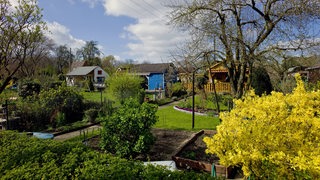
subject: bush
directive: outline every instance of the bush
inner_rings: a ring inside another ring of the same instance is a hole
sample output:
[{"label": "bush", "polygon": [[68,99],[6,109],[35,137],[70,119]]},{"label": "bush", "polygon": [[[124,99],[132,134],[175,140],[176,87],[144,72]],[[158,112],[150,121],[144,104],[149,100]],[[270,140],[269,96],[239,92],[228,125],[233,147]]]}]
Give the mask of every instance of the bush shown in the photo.
[{"label": "bush", "polygon": [[57,88],[59,89],[51,89],[47,91],[42,91],[40,94],[40,102],[45,110],[51,114],[49,115],[55,116],[50,119],[55,119],[57,114],[60,113],[64,114],[64,120],[62,124],[59,125],[62,125],[73,122],[82,120],[83,116],[83,97],[77,91],[70,87],[62,86],[61,86]]},{"label": "bush", "polygon": [[174,83],[172,87],[172,96],[181,97],[188,94],[187,93],[187,92],[185,88],[182,84],[183,83]]},{"label": "bush", "polygon": [[35,95],[39,94],[41,89],[41,85],[39,83],[33,82],[24,82],[26,83],[22,83],[19,88],[19,96],[24,98]]},{"label": "bush", "polygon": [[91,79],[89,77],[88,80],[86,82],[86,86],[88,91],[90,92],[94,91],[94,85]]},{"label": "bush", "polygon": [[20,116],[20,122],[21,126],[16,130],[23,131],[40,131],[46,128],[49,123],[50,125],[50,112],[46,109],[44,109],[40,102],[35,100],[29,101],[26,99],[23,100],[16,103],[16,113],[19,118]]},{"label": "bush", "polygon": [[272,86],[270,78],[268,74],[268,73],[264,67],[258,67],[253,70],[252,78],[252,82],[251,86],[252,86],[256,94],[260,96],[265,93],[266,95],[270,94],[272,90]]},{"label": "bush", "polygon": [[217,154],[220,159],[221,164],[227,166],[241,166],[245,176],[255,177],[258,179],[320,179],[320,163],[319,158],[320,150],[319,146],[320,140],[320,122],[320,91],[307,92],[304,88],[304,85],[299,75],[297,78],[297,86],[292,93],[286,95],[276,92],[272,92],[271,95],[263,95],[259,97],[252,91],[243,99],[235,100],[235,107],[231,112],[221,115],[222,123],[217,129],[217,134],[211,138],[207,137],[204,140],[208,146],[207,153]]},{"label": "bush", "polygon": [[170,171],[162,167],[156,167],[151,165],[145,166],[140,162],[134,161],[130,161],[113,156],[109,154],[96,152],[79,143],[65,142],[59,142],[51,140],[42,140],[29,137],[24,134],[20,134],[9,131],[0,131],[0,162],[1,179],[205,179],[214,179],[208,174],[204,174],[191,172],[175,171]]},{"label": "bush", "polygon": [[94,108],[90,109],[89,109],[85,111],[85,116],[88,121],[94,123],[92,122],[96,122],[95,121],[98,116],[99,110]]},{"label": "bush", "polygon": [[103,149],[107,150],[109,152],[117,155],[121,157],[134,157],[141,153],[146,153],[154,142],[154,138],[150,131],[152,126],[156,123],[157,119],[156,113],[157,109],[157,106],[151,104],[145,103],[141,104],[136,100],[132,99],[128,99],[110,117],[105,119],[103,123],[103,129],[101,145]]},{"label": "bush", "polygon": [[143,80],[143,79],[138,76],[129,74],[127,73],[123,73],[119,74],[115,74],[109,78],[108,78],[107,82],[108,86],[108,91],[112,93],[116,99],[120,101],[121,105],[125,100],[129,98],[133,98],[140,99],[138,100],[144,99],[144,95],[141,90],[141,84]]}]

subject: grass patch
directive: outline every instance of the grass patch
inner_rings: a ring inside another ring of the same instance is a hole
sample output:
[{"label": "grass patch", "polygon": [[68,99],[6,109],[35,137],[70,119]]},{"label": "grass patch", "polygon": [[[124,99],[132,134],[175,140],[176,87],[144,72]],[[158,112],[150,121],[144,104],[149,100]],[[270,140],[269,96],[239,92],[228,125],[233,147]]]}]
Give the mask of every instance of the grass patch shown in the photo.
[{"label": "grass patch", "polygon": [[[213,110],[217,110],[217,108],[214,95],[213,94],[209,94],[207,100],[203,99],[200,95],[196,95],[195,98],[195,107],[199,109],[206,109]],[[218,95],[219,101],[220,111],[225,111],[229,110],[228,103],[228,101],[231,101],[231,97],[228,95]],[[181,101],[180,102],[178,105],[180,107],[191,108],[192,106],[192,97],[187,97],[187,98]]]},{"label": "grass patch", "polygon": [[[85,91],[81,92],[81,95],[83,95],[84,99],[96,102],[101,102],[101,94],[99,91],[87,92],[83,92]],[[102,94],[102,100],[104,100],[104,98],[107,98],[107,93],[103,91]]]},{"label": "grass patch", "polygon": [[[84,98],[85,100],[101,103],[101,95],[100,91],[87,92],[83,91],[82,93],[81,91],[81,94]],[[110,100],[114,102],[113,106],[119,106],[120,104],[120,103],[111,93],[106,90],[104,91],[102,91],[102,98],[103,104],[106,99],[106,101]]]},{"label": "grass patch", "polygon": [[161,108],[158,110],[157,115],[159,118],[158,122],[156,123],[154,127],[157,128],[169,129],[178,130],[192,130],[196,131],[204,129],[211,130],[215,130],[216,126],[220,124],[219,118],[210,116],[205,116],[195,115],[195,120],[194,129],[192,129],[192,114],[190,114],[178,111],[173,109],[173,106],[166,106],[168,107]]},{"label": "grass patch", "polygon": [[85,132],[85,136],[83,133],[81,135],[71,138],[65,141],[68,142],[80,142],[80,143],[84,140],[90,138],[101,134],[101,130],[97,128],[92,129],[87,131],[83,131]]}]

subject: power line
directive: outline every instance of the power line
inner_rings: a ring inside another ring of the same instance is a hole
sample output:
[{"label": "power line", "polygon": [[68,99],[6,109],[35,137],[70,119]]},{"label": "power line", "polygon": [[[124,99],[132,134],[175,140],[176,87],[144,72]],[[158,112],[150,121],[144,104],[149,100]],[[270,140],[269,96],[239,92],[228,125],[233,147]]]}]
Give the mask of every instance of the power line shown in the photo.
[{"label": "power line", "polygon": [[124,3],[128,1],[120,1],[122,0],[118,1],[123,4],[134,11],[138,14],[143,16],[146,14],[142,14],[141,11],[139,11],[126,3]]},{"label": "power line", "polygon": [[158,18],[160,18],[156,15],[151,11],[143,6],[140,6],[142,5],[138,3],[133,0],[129,0],[136,5],[136,6],[145,10],[155,17]]},{"label": "power line", "polygon": [[156,8],[145,0],[141,0],[146,4],[152,9],[160,15],[160,18],[162,16],[162,12],[161,12]]}]

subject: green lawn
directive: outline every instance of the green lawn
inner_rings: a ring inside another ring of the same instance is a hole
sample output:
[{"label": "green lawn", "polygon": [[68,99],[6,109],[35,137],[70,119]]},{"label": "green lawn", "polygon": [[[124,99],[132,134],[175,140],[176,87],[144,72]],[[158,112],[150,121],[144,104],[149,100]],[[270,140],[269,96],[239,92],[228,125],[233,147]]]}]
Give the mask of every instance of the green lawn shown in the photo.
[{"label": "green lawn", "polygon": [[[83,94],[84,99],[85,99],[97,102],[101,102],[101,93],[99,91],[96,91],[92,92],[81,92],[82,96]],[[107,98],[107,93],[103,91],[102,94],[102,100],[104,100],[104,98]]]},{"label": "green lawn", "polygon": [[204,129],[211,130],[217,129],[216,128],[216,126],[220,123],[218,118],[217,117],[205,116],[195,115],[195,122],[194,129],[192,129],[192,114],[190,114],[178,111],[173,109],[173,106],[167,106],[169,107],[160,108],[157,113],[158,117],[159,115],[159,119],[158,121],[154,127],[157,128],[169,129],[180,130],[192,130],[196,131]]},{"label": "green lawn", "polygon": [[[96,102],[101,102],[101,95],[100,91],[88,92],[83,91],[82,93],[81,91],[81,95],[83,95],[84,99]],[[120,104],[120,102],[116,100],[116,98],[110,93],[106,90],[104,91],[102,91],[102,101],[104,102],[106,100],[110,100],[115,102],[114,106],[119,106]]]}]

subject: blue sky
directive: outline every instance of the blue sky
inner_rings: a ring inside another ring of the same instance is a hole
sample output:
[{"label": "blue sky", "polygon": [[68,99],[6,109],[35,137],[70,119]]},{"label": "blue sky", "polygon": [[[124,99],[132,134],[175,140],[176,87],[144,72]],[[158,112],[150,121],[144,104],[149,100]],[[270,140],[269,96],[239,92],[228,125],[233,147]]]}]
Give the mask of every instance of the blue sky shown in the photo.
[{"label": "blue sky", "polygon": [[179,32],[175,31],[170,27],[166,25],[167,21],[166,14],[168,10],[164,5],[166,1],[152,0],[38,0],[38,5],[43,9],[42,13],[45,20],[51,33],[46,34],[53,39],[56,44],[61,45],[66,45],[74,49],[82,47],[86,41],[97,41],[101,50],[105,56],[109,55],[113,55],[121,60],[132,59],[138,62],[171,62],[170,53],[177,45],[185,40],[185,35]]}]

